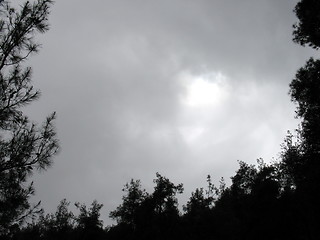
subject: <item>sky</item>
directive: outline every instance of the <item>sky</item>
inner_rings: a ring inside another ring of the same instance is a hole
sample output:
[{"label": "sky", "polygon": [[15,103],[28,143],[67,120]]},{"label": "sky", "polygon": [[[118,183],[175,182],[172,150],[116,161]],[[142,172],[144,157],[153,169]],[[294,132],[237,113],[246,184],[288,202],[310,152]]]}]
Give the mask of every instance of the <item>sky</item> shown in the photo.
[{"label": "sky", "polygon": [[210,174],[215,184],[223,176],[228,183],[238,167],[238,160],[254,164],[259,157],[268,162],[278,159],[281,145],[288,130],[294,131],[300,121],[294,117],[295,106],[288,95],[289,85],[296,72],[312,54],[311,50],[292,43],[292,26],[296,21],[293,9],[297,1],[291,0],[142,0],[63,0],[56,0],[49,19],[50,31],[36,38],[42,45],[41,51],[27,62],[33,69],[33,85],[42,92],[41,98],[26,108],[30,118],[40,123],[53,111],[57,112],[56,127],[61,148],[51,168],[33,176],[36,192],[33,201],[41,200],[46,212],[54,212],[61,199],[65,198],[72,203],[77,202],[89,204],[95,199],[104,205],[101,212],[105,224],[112,224],[107,215],[120,204],[123,185],[131,179],[140,179],[148,192],[153,192],[153,180],[158,172],[176,184],[184,183],[185,192],[180,198],[180,206],[185,204],[192,191],[200,187],[206,187],[206,176]]}]

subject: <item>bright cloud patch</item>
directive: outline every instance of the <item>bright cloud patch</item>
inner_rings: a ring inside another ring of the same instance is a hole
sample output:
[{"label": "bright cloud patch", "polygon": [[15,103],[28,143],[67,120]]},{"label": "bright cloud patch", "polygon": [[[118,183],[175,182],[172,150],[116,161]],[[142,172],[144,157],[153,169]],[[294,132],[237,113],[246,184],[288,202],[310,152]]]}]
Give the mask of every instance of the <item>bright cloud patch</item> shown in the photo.
[{"label": "bright cloud patch", "polygon": [[186,96],[184,96],[183,101],[186,105],[193,107],[204,106],[210,106],[219,104],[226,96],[227,92],[225,88],[225,83],[226,77],[220,73],[213,73],[205,74],[197,76],[194,76],[189,73],[185,73],[181,75],[181,80],[186,83],[186,90],[187,88]]},{"label": "bright cloud patch", "polygon": [[214,139],[208,138],[208,131],[212,131],[215,127],[221,129],[223,123],[220,124],[219,116],[220,117],[225,114],[226,106],[227,102],[226,101],[229,95],[229,91],[226,76],[221,73],[211,72],[196,75],[186,71],[179,75],[179,79],[186,89],[181,99],[183,106],[180,117],[179,128],[179,132],[186,143],[192,145],[192,149],[196,149],[200,146],[202,147],[220,140],[221,139],[217,139],[218,132],[214,135]]}]

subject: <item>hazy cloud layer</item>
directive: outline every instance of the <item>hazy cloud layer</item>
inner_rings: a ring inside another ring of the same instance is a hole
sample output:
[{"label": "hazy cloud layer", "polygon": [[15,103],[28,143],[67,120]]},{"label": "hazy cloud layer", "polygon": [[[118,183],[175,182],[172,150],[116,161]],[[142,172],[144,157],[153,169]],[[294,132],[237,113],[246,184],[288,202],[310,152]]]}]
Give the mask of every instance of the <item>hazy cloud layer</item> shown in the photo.
[{"label": "hazy cloud layer", "polygon": [[52,29],[38,40],[44,44],[41,53],[32,59],[35,86],[42,90],[43,96],[39,101],[28,108],[32,117],[40,120],[52,111],[57,111],[58,116],[57,125],[62,150],[51,169],[35,178],[37,193],[35,199],[42,199],[43,206],[50,211],[54,210],[60,200],[65,197],[69,200],[90,203],[94,198],[105,204],[103,211],[104,217],[120,203],[122,185],[132,178],[141,179],[144,185],[151,190],[153,177],[157,171],[174,181],[185,183],[185,200],[196,187],[205,186],[206,174],[212,174],[215,180],[223,176],[227,179],[232,175],[237,167],[237,159],[252,163],[261,156],[267,161],[277,156],[282,141],[288,129],[294,129],[298,123],[294,118],[294,107],[288,96],[288,85],[297,70],[312,52],[291,43],[292,25],[296,20],[292,10],[296,1],[257,0],[234,1],[228,0],[198,0],[126,1],[122,0],[94,1],[56,1],[50,19]]}]

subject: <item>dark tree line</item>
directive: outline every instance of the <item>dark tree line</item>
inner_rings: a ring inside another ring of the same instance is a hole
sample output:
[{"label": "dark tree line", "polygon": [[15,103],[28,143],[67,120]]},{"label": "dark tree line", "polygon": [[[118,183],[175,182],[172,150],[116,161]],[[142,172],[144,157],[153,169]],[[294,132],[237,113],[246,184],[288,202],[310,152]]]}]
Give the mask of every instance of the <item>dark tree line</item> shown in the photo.
[{"label": "dark tree line", "polygon": [[[69,210],[70,203],[65,199],[60,202],[55,213],[46,215],[35,206],[29,205],[28,198],[34,191],[32,185],[25,187],[25,183],[34,170],[47,168],[58,147],[52,122],[55,115],[50,116],[40,128],[29,121],[20,108],[38,98],[39,92],[34,90],[30,84],[31,70],[22,64],[38,47],[33,41],[34,32],[45,32],[48,28],[47,17],[51,0],[38,0],[35,4],[25,3],[19,12],[11,8],[7,1],[0,1],[0,98],[0,235],[1,239],[162,239],[215,239],[219,240],[258,239],[320,239],[320,60],[311,58],[297,72],[290,85],[289,93],[293,102],[297,105],[296,116],[301,119],[301,125],[294,134],[288,133],[283,144],[279,161],[267,164],[259,158],[256,166],[239,161],[239,167],[232,179],[231,185],[227,187],[222,178],[218,187],[213,184],[209,175],[207,179],[207,187],[194,189],[182,212],[179,211],[177,195],[183,193],[183,185],[173,183],[167,178],[157,173],[154,182],[155,186],[152,194],[144,190],[139,180],[132,180],[124,186],[122,202],[109,216],[116,221],[115,225],[104,228],[99,216],[103,205],[95,201],[88,207],[84,204],[76,203],[78,211],[77,215]],[[294,9],[299,21],[294,25],[293,40],[303,46],[307,45],[315,49],[320,48],[320,3],[316,0],[301,0]],[[38,214],[32,221],[26,222],[26,218]]]}]

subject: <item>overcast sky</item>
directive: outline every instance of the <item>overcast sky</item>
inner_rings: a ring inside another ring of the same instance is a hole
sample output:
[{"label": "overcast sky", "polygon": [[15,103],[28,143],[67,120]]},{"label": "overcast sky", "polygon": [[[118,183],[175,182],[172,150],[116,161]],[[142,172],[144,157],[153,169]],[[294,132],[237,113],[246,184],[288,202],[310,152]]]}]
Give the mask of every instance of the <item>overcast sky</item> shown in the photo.
[{"label": "overcast sky", "polygon": [[311,56],[311,51],[291,42],[292,25],[297,20],[292,10],[297,2],[293,0],[103,0],[57,0],[52,9],[50,20],[51,30],[37,38],[43,45],[41,51],[28,62],[34,69],[33,79],[35,87],[42,90],[42,98],[28,107],[30,118],[40,122],[53,111],[57,112],[56,126],[61,146],[61,152],[54,160],[53,168],[34,177],[36,190],[35,200],[42,200],[43,207],[49,212],[53,212],[61,199],[89,204],[95,199],[104,204],[102,213],[105,224],[109,224],[108,213],[121,203],[122,186],[132,178],[140,179],[147,190],[151,193],[156,171],[177,183],[184,183],[185,191],[180,203],[185,204],[186,200],[197,187],[206,187],[206,174],[211,174],[216,184],[221,176],[228,180],[238,167],[237,159],[253,164],[260,156],[267,162],[277,157],[287,130],[294,130],[299,122],[293,118],[295,107],[288,96],[289,84],[296,71]]}]

